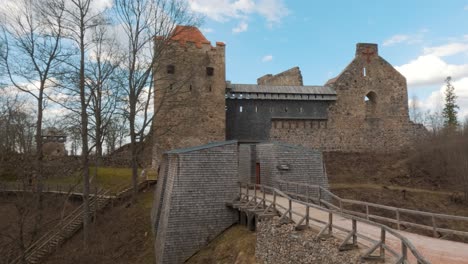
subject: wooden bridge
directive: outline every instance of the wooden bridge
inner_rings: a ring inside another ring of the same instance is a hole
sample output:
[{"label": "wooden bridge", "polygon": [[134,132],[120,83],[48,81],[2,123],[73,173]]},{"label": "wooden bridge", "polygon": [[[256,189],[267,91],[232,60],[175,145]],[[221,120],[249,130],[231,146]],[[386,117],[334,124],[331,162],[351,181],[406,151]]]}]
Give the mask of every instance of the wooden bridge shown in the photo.
[{"label": "wooden bridge", "polygon": [[[254,227],[257,221],[279,215],[281,221],[294,222],[297,228],[311,227],[318,231],[318,235],[331,234],[343,240],[339,250],[346,250],[356,248],[359,244],[366,249],[362,255],[362,259],[368,261],[377,260],[395,263],[468,263],[468,244],[428,237],[393,229],[374,220],[386,221],[396,224],[397,227],[410,226],[433,231],[433,235],[444,234],[451,234],[466,235],[466,231],[454,230],[438,226],[436,219],[449,219],[468,223],[468,217],[452,216],[385,206],[371,203],[342,199],[324,188],[319,186],[279,181],[279,188],[274,188],[263,185],[253,184],[240,184],[239,193],[239,200],[231,204],[241,212],[241,222]],[[401,212],[409,213],[434,219],[429,226],[423,222],[416,222],[404,221],[398,217]],[[371,213],[373,208],[387,209],[395,213],[395,219]],[[358,210],[346,209],[346,204],[359,205],[365,208],[364,214]]]}]

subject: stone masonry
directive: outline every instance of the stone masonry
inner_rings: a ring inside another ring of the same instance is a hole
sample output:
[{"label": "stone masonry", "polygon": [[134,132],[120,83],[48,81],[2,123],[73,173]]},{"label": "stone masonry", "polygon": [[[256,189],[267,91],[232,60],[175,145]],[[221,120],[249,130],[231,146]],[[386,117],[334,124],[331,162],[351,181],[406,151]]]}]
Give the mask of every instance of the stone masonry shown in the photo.
[{"label": "stone masonry", "polygon": [[161,62],[155,70],[155,94],[153,132],[154,143],[153,154],[153,167],[158,167],[163,153],[171,149],[191,147],[215,141],[225,141],[225,44],[218,41],[213,47],[196,27],[177,26],[169,40],[156,38],[156,47],[162,46]]},{"label": "stone masonry", "polygon": [[322,127],[311,127],[307,120],[298,121],[294,120],[280,123],[274,123],[270,132],[271,139],[296,144],[333,151],[392,151],[400,149],[420,137],[424,136],[426,131],[423,126],[412,123],[409,119],[406,79],[386,61],[378,55],[378,48],[376,44],[357,43],[355,58],[339,76],[328,81],[326,85],[333,88],[337,95],[337,100],[330,103],[328,110],[328,118]]},{"label": "stone masonry", "polygon": [[254,143],[276,141],[328,151],[367,152],[382,152],[397,151],[426,136],[428,131],[421,125],[412,123],[409,119],[406,79],[389,63],[379,55],[377,44],[357,43],[355,58],[337,77],[330,80],[323,86],[303,86],[301,70],[297,67],[275,75],[269,74],[259,78],[256,84],[236,84],[225,81],[225,44],[217,42],[213,47],[197,28],[189,27],[177,27],[169,42],[171,48],[166,50],[162,61],[167,62],[155,70],[156,91],[155,96],[155,115],[153,128],[154,144],[153,166],[157,168],[163,152],[175,148],[187,147],[222,140],[237,140],[244,143]]},{"label": "stone masonry", "polygon": [[303,86],[303,78],[300,70],[299,67],[294,67],[290,69],[275,75],[269,74],[263,76],[257,79],[257,84],[262,85],[268,85],[279,86],[284,85]]}]

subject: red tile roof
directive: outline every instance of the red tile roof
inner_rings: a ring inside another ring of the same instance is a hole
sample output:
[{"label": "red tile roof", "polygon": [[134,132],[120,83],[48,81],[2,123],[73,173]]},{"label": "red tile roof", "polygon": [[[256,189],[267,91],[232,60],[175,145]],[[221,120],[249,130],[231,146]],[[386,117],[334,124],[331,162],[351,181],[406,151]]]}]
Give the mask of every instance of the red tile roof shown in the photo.
[{"label": "red tile roof", "polygon": [[200,31],[198,28],[191,26],[183,26],[177,25],[172,34],[171,40],[178,41],[181,45],[185,45],[186,42],[190,42],[195,43],[195,44],[197,48],[201,48],[203,43],[204,44],[211,44]]}]

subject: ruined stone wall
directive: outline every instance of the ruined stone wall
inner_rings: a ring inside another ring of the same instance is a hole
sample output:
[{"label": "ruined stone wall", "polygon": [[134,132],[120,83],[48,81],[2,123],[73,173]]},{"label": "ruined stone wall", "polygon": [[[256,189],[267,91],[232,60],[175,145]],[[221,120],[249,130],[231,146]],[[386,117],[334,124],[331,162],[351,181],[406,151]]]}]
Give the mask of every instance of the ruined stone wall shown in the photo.
[{"label": "ruined stone wall", "polygon": [[329,105],[328,120],[323,121],[305,120],[301,121],[289,120],[274,123],[270,132],[270,139],[331,151],[391,151],[398,150],[412,142],[416,138],[425,136],[425,129],[421,126],[415,125],[409,120],[406,79],[378,54],[377,44],[358,44],[355,58],[339,76],[328,83],[337,91],[337,101]]},{"label": "ruined stone wall", "polygon": [[167,46],[155,70],[155,114],[153,124],[153,137],[154,141],[153,158],[153,167],[158,168],[163,152],[171,149],[188,147],[203,144],[214,141],[220,141],[225,140],[225,49],[224,43],[216,43],[215,48],[208,43],[174,42]]},{"label": "ruined stone wall", "polygon": [[238,194],[238,151],[237,142],[232,141],[228,142],[216,143],[189,149],[176,150],[168,152],[161,170],[156,189],[152,213],[152,225],[155,238],[155,249],[156,263],[182,263],[207,244],[218,235],[238,220],[238,215],[236,211],[227,207],[226,202],[232,201]]},{"label": "ruined stone wall", "polygon": [[61,142],[45,142],[42,147],[43,152],[44,156],[52,156],[56,157],[65,156],[67,155],[67,150],[66,152],[65,144]]},{"label": "ruined stone wall", "polygon": [[303,84],[303,78],[300,70],[299,67],[295,67],[275,75],[269,74],[263,76],[257,79],[257,84],[262,85],[285,86],[302,86]]}]

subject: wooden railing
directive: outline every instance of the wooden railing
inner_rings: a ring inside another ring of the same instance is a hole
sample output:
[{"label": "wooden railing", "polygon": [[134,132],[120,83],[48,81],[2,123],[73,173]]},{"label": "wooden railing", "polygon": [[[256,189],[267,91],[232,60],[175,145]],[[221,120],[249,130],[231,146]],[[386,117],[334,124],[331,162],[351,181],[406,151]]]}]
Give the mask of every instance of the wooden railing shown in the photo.
[{"label": "wooden railing", "polygon": [[[20,257],[19,257],[10,263],[13,264],[21,263],[23,258],[28,263],[36,263],[47,254],[54,250],[66,239],[74,234],[81,226],[83,220],[84,208],[84,204],[81,205],[63,219],[53,228],[29,246]],[[90,211],[89,213],[92,214],[101,209],[106,205],[110,198],[106,198],[110,191],[101,189],[96,192],[97,195],[91,196],[89,201]]]},{"label": "wooden railing", "polygon": [[[334,194],[322,186],[282,181],[277,181],[279,189],[285,193],[300,200],[309,201],[319,205],[324,205],[331,209],[344,213],[358,216],[370,220],[375,220],[387,223],[395,224],[397,229],[401,230],[402,226],[409,227],[413,227],[431,232],[434,237],[437,237],[451,234],[452,235],[468,236],[468,232],[439,226],[440,220],[448,220],[461,222],[463,226],[468,226],[468,217],[443,214],[414,210],[389,206],[373,203],[342,198]],[[372,213],[375,209],[379,209],[385,211],[394,216],[393,218],[389,217],[384,214],[377,215]],[[346,209],[346,206],[354,206],[361,206],[363,213],[355,210]],[[402,214],[414,216],[408,220],[402,220]],[[422,220],[426,218],[431,225],[425,224]]]},{"label": "wooden railing", "polygon": [[[307,225],[307,227],[312,220],[323,227],[318,233],[318,237],[327,232],[331,235],[334,229],[347,233],[347,235],[340,246],[340,250],[350,246],[356,247],[358,238],[372,243],[368,250],[362,256],[363,259],[376,259],[374,258],[384,259],[387,251],[396,259],[396,264],[407,263],[410,257],[409,252],[419,264],[429,264],[430,262],[425,259],[408,239],[396,231],[382,224],[377,223],[367,219],[345,213],[335,209],[325,208],[319,205],[295,198],[276,188],[257,184],[239,183],[239,193],[240,201],[245,204],[257,207],[262,206],[266,211],[272,208],[280,212],[280,221],[288,218],[292,220],[294,214],[299,216],[300,220],[296,222],[296,226]],[[358,231],[357,224],[366,224],[380,229],[380,239],[376,240]],[[335,214],[351,221],[351,229],[348,229],[334,223],[332,218]],[[311,208],[328,213],[328,221],[324,221],[311,214]],[[400,242],[401,247],[398,249],[394,249],[386,243],[388,236],[392,236]],[[293,203],[303,205],[305,210],[305,214],[298,213],[293,210]],[[278,201],[280,197],[287,200],[287,206],[281,205]],[[379,256],[371,255],[379,248]],[[320,199],[322,202],[329,203],[326,199]]]}]

